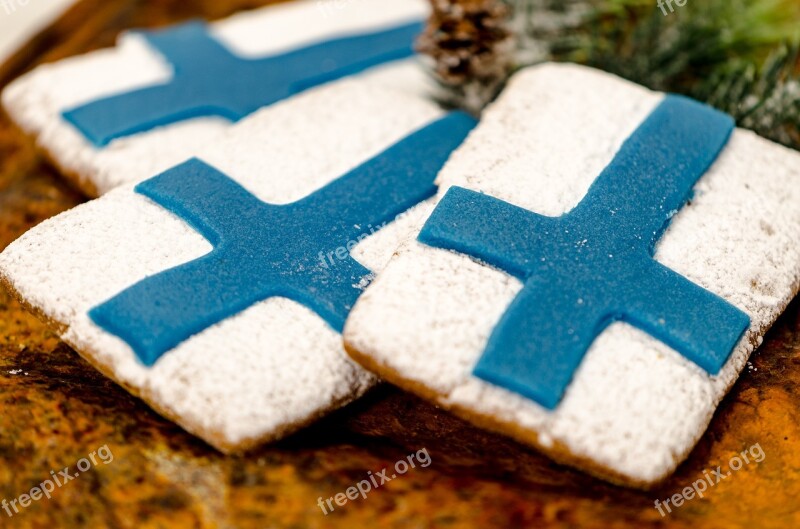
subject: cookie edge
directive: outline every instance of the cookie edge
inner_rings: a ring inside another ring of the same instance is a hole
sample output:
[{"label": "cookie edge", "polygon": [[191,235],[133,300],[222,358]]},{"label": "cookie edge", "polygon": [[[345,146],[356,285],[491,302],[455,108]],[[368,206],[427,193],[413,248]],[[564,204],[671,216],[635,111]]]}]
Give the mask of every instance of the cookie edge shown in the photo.
[{"label": "cookie edge", "polygon": [[80,348],[64,337],[70,326],[49,316],[39,307],[27,301],[15,286],[4,270],[0,267],[0,285],[25,309],[57,334],[60,340],[71,348],[93,368],[112,381],[134,397],[142,402],[163,418],[177,425],[191,435],[200,439],[213,448],[226,455],[243,454],[261,446],[287,437],[355,401],[371,390],[374,386],[366,388],[362,391],[334,401],[330,406],[320,409],[305,419],[285,425],[281,429],[260,435],[243,437],[239,442],[231,442],[220,429],[205,429],[191,422],[178,417],[158,401],[142,394],[141,390],[121,381],[109,367],[97,360],[95,352],[89,349]]}]

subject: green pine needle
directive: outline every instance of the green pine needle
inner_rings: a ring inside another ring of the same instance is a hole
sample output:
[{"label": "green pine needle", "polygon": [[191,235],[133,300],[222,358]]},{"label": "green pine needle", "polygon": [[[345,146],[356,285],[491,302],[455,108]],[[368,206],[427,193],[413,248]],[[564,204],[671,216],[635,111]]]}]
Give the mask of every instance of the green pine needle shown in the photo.
[{"label": "green pine needle", "polygon": [[800,63],[797,58],[800,39],[800,3],[795,0],[688,0],[683,8],[673,3],[674,11],[665,16],[654,0],[505,0],[515,11],[509,26],[518,34],[515,64],[519,68],[546,60],[569,61],[597,67],[656,90],[685,94],[708,103],[734,116],[738,124],[777,142],[800,150]]}]

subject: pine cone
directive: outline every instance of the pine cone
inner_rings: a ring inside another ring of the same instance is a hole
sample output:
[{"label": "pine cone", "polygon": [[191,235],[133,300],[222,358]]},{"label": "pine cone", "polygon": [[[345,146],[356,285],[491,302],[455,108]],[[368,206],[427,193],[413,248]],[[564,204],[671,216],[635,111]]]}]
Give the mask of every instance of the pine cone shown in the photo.
[{"label": "pine cone", "polygon": [[433,58],[435,75],[459,105],[477,113],[495,94],[511,71],[514,51],[513,37],[508,25],[510,10],[502,0],[432,0],[433,14],[426,30],[419,40],[419,50]]}]

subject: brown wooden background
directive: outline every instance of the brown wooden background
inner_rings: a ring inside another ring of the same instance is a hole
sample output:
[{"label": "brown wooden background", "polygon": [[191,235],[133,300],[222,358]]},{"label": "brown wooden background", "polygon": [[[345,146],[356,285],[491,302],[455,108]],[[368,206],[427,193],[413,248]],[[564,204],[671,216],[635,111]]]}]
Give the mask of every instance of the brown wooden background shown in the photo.
[{"label": "brown wooden background", "polygon": [[[10,519],[0,509],[0,526],[53,529],[57,527],[128,528],[183,527],[215,528],[386,527],[696,528],[800,528],[800,303],[794,303],[772,332],[716,415],[708,432],[676,475],[655,491],[641,492],[614,487],[563,467],[502,437],[477,430],[426,403],[390,387],[381,387],[368,397],[294,437],[241,457],[225,457],[165,420],[92,369],[5,293],[0,291],[0,498],[14,499],[59,470],[107,443],[114,455],[113,463],[96,467]],[[117,33],[124,28],[160,25],[192,17],[216,18],[269,2],[197,0],[84,0],[0,69],[0,85],[35,65],[112,44]],[[0,120],[0,249],[30,227],[85,200],[58,179],[56,172],[39,158],[30,143],[2,116]],[[414,451],[426,448],[434,461],[428,468],[419,468],[325,517],[317,507],[317,497],[328,498]],[[663,519],[653,507],[654,499],[668,497],[756,442],[767,454],[762,464],[751,464]]]}]

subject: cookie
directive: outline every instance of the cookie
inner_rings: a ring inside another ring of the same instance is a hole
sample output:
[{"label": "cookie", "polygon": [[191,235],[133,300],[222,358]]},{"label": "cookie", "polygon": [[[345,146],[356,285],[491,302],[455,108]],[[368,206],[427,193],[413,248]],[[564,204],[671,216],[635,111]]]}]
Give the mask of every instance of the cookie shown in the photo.
[{"label": "cookie", "polygon": [[436,208],[430,207],[388,266],[360,298],[347,321],[343,338],[352,357],[387,380],[425,397],[475,423],[506,434],[543,451],[555,459],[624,485],[649,487],[664,479],[685,459],[703,433],[719,403],[772,323],[797,293],[800,282],[800,154],[735,127],[730,117],[689,99],[654,92],[602,72],[574,65],[545,64],[519,72],[440,173]]},{"label": "cookie", "polygon": [[[26,42],[33,38],[73,4],[76,0],[52,0],[45,3],[35,2],[29,5],[29,1],[7,0],[0,3],[0,17],[6,21],[3,25],[3,30],[0,34],[0,65],[7,66],[5,61],[14,60],[14,56],[22,49]],[[13,15],[13,23],[8,21]]]},{"label": "cookie", "polygon": [[421,203],[434,197],[434,178],[449,155],[476,123],[463,113],[444,113],[434,102],[358,80],[342,80],[267,107],[234,124],[202,149],[202,158],[193,158],[141,183],[125,186],[36,226],[0,254],[0,275],[21,300],[55,326],[61,337],[92,364],[164,415],[224,452],[239,451],[285,435],[362,395],[377,379],[346,357],[340,333],[349,309],[376,272],[385,265]]},{"label": "cookie", "polygon": [[358,75],[379,85],[425,92],[430,82],[413,57],[413,44],[429,8],[424,0],[371,0],[333,10],[316,0],[302,0],[245,12],[211,24],[195,21],[164,29],[123,34],[115,47],[41,66],[8,86],[1,96],[6,113],[30,136],[62,172],[89,195],[98,196],[124,183],[137,183],[198,154],[198,148],[236,122],[257,109],[345,76]]}]

